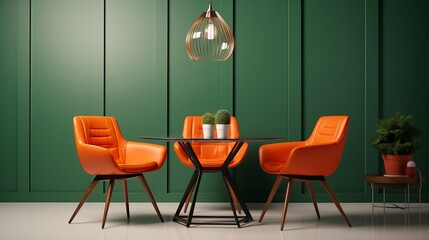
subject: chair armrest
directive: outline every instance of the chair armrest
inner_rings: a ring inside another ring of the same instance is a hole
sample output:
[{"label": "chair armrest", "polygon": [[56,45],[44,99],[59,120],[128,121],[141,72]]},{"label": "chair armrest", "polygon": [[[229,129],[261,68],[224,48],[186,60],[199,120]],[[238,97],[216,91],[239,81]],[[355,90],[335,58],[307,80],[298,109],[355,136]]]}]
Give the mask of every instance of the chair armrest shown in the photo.
[{"label": "chair armrest", "polygon": [[86,172],[93,175],[102,175],[113,174],[118,172],[117,166],[112,155],[111,155],[107,149],[98,146],[81,143],[77,145],[77,149],[78,155],[81,165]]},{"label": "chair armrest", "polygon": [[286,174],[303,175],[326,176],[330,175],[334,172],[338,165],[339,160],[338,151],[338,145],[334,143],[330,144],[318,144],[306,145],[298,147],[292,150],[282,170]]},{"label": "chair armrest", "polygon": [[289,142],[275,143],[262,145],[259,149],[259,160],[261,164],[267,161],[286,162],[292,150],[300,146],[302,146],[306,143],[303,141],[298,141],[294,142]]},{"label": "chair armrest", "polygon": [[165,146],[156,144],[137,142],[133,142],[129,141],[126,143],[125,164],[135,164],[137,165],[142,163],[155,162],[157,163],[158,167],[156,170],[162,167],[165,161],[167,152],[167,148]]}]

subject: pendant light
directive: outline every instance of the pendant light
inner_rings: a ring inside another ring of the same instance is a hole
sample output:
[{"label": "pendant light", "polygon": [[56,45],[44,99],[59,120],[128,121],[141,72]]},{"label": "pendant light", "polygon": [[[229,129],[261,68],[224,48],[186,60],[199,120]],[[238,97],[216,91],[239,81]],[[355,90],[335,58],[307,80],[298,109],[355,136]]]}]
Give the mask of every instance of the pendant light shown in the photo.
[{"label": "pendant light", "polygon": [[200,61],[221,61],[226,60],[231,56],[234,49],[234,39],[233,32],[225,21],[220,15],[220,14],[212,9],[211,1],[210,1],[208,10],[202,14],[190,28],[186,37],[186,50],[191,60]]}]

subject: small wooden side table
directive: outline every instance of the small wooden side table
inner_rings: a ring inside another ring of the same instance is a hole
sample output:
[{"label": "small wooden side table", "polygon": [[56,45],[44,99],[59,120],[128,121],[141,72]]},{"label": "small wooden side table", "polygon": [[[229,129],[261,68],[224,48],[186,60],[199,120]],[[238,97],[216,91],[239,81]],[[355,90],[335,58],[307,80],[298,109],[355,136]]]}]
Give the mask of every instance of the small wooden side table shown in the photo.
[{"label": "small wooden side table", "polygon": [[403,188],[406,190],[405,195],[405,200],[404,205],[406,207],[402,208],[396,205],[396,207],[407,210],[409,214],[410,204],[410,187],[414,187],[418,188],[419,196],[419,208],[421,204],[421,191],[424,178],[421,177],[420,171],[417,171],[417,177],[399,176],[395,176],[373,175],[366,175],[365,180],[371,184],[372,194],[372,213],[374,214],[374,188],[383,189],[383,208],[386,209],[385,188]]}]

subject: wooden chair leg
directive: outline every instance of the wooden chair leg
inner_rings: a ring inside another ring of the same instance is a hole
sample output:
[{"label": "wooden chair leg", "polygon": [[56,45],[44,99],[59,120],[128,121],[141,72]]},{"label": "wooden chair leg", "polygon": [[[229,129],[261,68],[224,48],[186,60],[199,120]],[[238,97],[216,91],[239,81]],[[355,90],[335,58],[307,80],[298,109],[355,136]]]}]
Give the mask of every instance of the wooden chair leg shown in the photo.
[{"label": "wooden chair leg", "polygon": [[320,219],[320,215],[316,199],[313,188],[310,181],[306,181],[306,184],[309,191],[310,196],[314,206],[318,219]]},{"label": "wooden chair leg", "polygon": [[291,192],[293,181],[293,179],[289,178],[288,182],[288,186],[287,187],[285,199],[283,209],[282,219],[281,224],[281,231],[283,231],[285,220],[287,212],[289,200]]},{"label": "wooden chair leg", "polygon": [[326,191],[330,197],[331,199],[334,203],[349,227],[353,227],[352,226],[343,210],[341,206],[337,200],[332,190],[326,180],[325,180],[321,182]]},{"label": "wooden chair leg", "polygon": [[105,224],[107,216],[110,203],[115,181],[115,179],[110,179],[109,183],[108,192],[106,198],[104,211],[102,223],[102,229],[104,229]]},{"label": "wooden chair leg", "polygon": [[98,184],[99,180],[98,181],[96,176],[88,188],[85,193],[75,210],[70,219],[68,223],[70,224],[81,208],[86,200],[97,184]]},{"label": "wooden chair leg", "polygon": [[184,213],[186,213],[191,197],[195,187],[195,185],[194,185],[189,193],[189,195],[187,197],[184,208]]},{"label": "wooden chair leg", "polygon": [[138,176],[149,198],[157,214],[161,221],[162,222],[164,222],[163,218],[160,212],[155,200],[149,187],[143,175],[144,174],[142,174]]},{"label": "wooden chair leg", "polygon": [[123,181],[123,186],[124,198],[126,209],[127,217],[128,221],[130,218],[129,205],[128,192],[127,181],[125,178]]},{"label": "wooden chair leg", "polygon": [[282,178],[282,176],[278,175],[273,186],[266,203],[259,219],[259,222],[261,222],[265,214],[273,199],[280,185]]},{"label": "wooden chair leg", "polygon": [[228,182],[227,181],[228,185],[228,190],[230,193],[232,197],[234,204],[235,207],[239,215],[240,213],[241,215],[241,207],[235,194]]}]

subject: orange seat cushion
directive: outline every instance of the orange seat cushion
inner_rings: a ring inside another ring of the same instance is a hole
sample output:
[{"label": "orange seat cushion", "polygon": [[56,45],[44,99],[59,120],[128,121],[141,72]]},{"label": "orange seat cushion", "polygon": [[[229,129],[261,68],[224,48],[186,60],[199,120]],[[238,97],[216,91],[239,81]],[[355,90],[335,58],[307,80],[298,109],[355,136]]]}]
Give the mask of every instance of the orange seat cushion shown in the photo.
[{"label": "orange seat cushion", "polygon": [[153,169],[154,169],[158,168],[158,164],[155,162],[147,162],[149,163],[139,164],[119,164],[118,166],[122,171],[132,173],[137,173],[149,171]]}]

